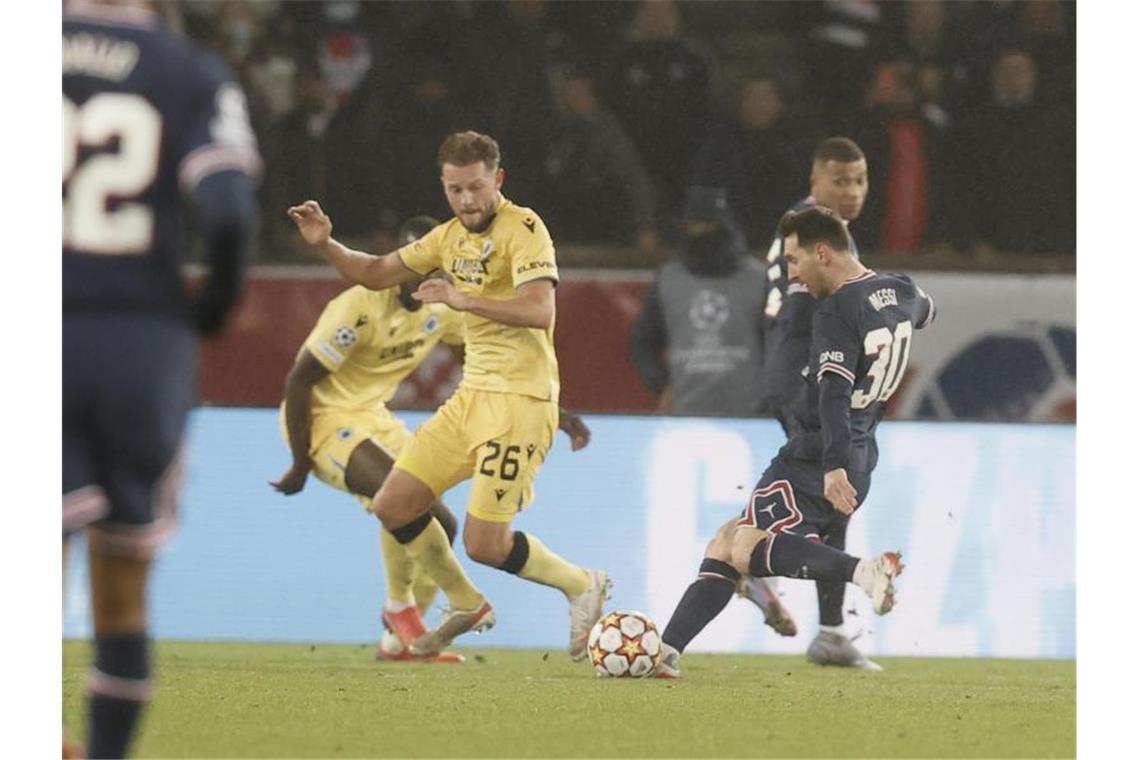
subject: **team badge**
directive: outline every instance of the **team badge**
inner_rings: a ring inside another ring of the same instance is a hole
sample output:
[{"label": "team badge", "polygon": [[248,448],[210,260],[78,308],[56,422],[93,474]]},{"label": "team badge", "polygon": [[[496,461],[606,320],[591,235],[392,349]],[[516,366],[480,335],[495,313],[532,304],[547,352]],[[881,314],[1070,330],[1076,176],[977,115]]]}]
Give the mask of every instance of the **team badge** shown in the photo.
[{"label": "team badge", "polygon": [[433,314],[424,322],[424,330],[428,333],[433,333],[438,329],[439,323],[438,316]]},{"label": "team badge", "polygon": [[357,340],[357,336],[354,328],[343,326],[337,329],[334,334],[334,340],[341,348],[347,348],[355,344]]}]

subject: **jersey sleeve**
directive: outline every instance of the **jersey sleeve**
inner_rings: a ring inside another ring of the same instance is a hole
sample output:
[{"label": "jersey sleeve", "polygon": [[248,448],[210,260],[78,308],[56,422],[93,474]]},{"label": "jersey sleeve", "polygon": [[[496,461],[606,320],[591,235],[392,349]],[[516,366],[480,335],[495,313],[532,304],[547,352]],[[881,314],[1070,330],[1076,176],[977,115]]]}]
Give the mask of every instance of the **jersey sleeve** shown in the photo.
[{"label": "jersey sleeve", "polygon": [[368,339],[365,333],[372,328],[357,288],[353,288],[338,296],[328,303],[303,346],[330,372],[336,372],[357,347]]},{"label": "jersey sleeve", "polygon": [[438,225],[419,239],[397,250],[396,254],[405,266],[420,275],[426,275],[437,269],[442,269],[442,247],[441,243],[446,225]]},{"label": "jersey sleeve", "polygon": [[817,381],[819,388],[818,408],[822,447],[822,463],[824,472],[848,467],[852,439],[850,419],[851,396],[854,389],[855,373],[861,350],[859,338],[854,328],[845,320],[827,308],[817,310],[813,326],[812,360],[817,363]]},{"label": "jersey sleeve", "polygon": [[513,284],[516,289],[522,285],[540,279],[549,279],[557,283],[559,279],[553,241],[545,225],[537,215],[526,210],[511,239],[511,267]]},{"label": "jersey sleeve", "polygon": [[194,82],[186,87],[188,101],[183,112],[181,141],[174,147],[180,158],[178,172],[180,188],[190,194],[206,176],[223,171],[238,171],[255,179],[260,173],[262,165],[255,135],[250,122],[244,93],[221,63],[205,57],[195,61],[201,68]]},{"label": "jersey sleeve", "polygon": [[832,373],[847,381],[853,387],[856,379],[855,374],[861,351],[860,341],[853,326],[829,309],[819,309],[815,314],[812,331],[813,340],[810,356],[816,362],[816,381],[821,381],[826,374]]},{"label": "jersey sleeve", "polygon": [[913,320],[915,325],[918,329],[922,329],[928,326],[934,321],[936,314],[936,307],[933,299],[920,287],[915,284],[916,296],[914,308]]}]

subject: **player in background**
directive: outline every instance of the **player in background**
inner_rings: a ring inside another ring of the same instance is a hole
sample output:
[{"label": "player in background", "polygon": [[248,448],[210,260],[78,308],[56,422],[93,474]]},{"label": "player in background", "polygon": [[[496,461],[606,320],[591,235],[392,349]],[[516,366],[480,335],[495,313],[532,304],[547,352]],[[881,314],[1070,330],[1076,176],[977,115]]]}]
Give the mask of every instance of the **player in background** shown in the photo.
[{"label": "player in background", "polygon": [[[63,15],[63,347],[62,516],[65,557],[68,535],[86,529],[96,653],[88,684],[90,757],[124,757],[151,689],[146,589],[155,550],[172,531],[181,475],[181,442],[188,410],[195,402],[197,335],[219,331],[239,294],[246,250],[256,216],[253,180],[261,164],[242,93],[222,63],[166,29],[155,13],[142,4],[68,3]],[[186,292],[180,274],[184,246],[182,216],[186,202],[210,264],[210,273],[195,298]]]},{"label": "player in background", "polygon": [[854,254],[854,246],[840,217],[819,206],[787,214],[779,225],[790,273],[819,301],[813,321],[809,369],[792,410],[796,431],[773,459],[750,496],[741,518],[727,521],[707,547],[697,580],[687,589],[662,635],[663,653],[658,675],[671,678],[679,675],[680,652],[728,604],[741,576],[780,576],[856,584],[870,596],[875,613],[886,614],[895,604],[894,578],[903,570],[898,553],[888,552],[871,559],[859,559],[823,543],[819,537],[842,527],[866,498],[878,456],[874,432],[905,371],[914,330],[927,326],[936,315],[932,300],[905,275],[879,275],[863,266]]},{"label": "player in background", "polygon": [[487,135],[469,131],[448,135],[438,153],[443,192],[455,216],[412,244],[380,257],[350,250],[331,237],[333,223],[314,200],[288,209],[304,239],[349,279],[376,291],[412,281],[439,269],[451,279],[427,278],[412,295],[424,303],[443,303],[462,313],[466,327],[464,374],[458,390],[430,419],[416,430],[373,501],[372,510],[444,591],[451,606],[440,625],[411,643],[413,654],[436,653],[460,634],[493,626],[493,608],[462,571],[441,528],[431,519],[430,508],[442,493],[467,478],[473,479],[463,534],[465,549],[473,560],[562,591],[570,602],[570,655],[576,660],[585,658],[587,634],[600,615],[611,584],[605,572],[578,567],[556,554],[534,535],[511,530],[511,520],[532,502],[534,480],[549,449],[558,417],[559,378],[553,343],[557,270],[554,245],[544,224],[534,211],[516,205],[500,194],[504,176],[497,143]]},{"label": "player in background", "polygon": [[[807,366],[816,301],[803,284],[789,281],[783,238],[777,230],[767,256],[768,270],[765,301],[765,356],[762,386],[767,396],[763,405],[774,413],[789,436],[794,433],[794,419],[790,410],[802,382],[802,370]],[[831,137],[820,142],[814,150],[809,181],[810,194],[792,206],[790,213],[820,205],[835,212],[845,225],[860,215],[868,193],[868,168],[864,153],[856,143],[846,137]],[[843,629],[845,584],[816,581],[819,610],[819,631],[807,649],[808,660],[821,664],[881,670],[880,666],[867,658],[854,645]],[[782,635],[791,636],[797,633],[795,621],[779,600],[776,589],[776,579],[743,578],[738,592],[761,608],[767,624]],[[829,545],[841,550],[845,549],[845,526],[820,537]]]},{"label": "player in background", "polygon": [[[282,412],[282,428],[293,455],[292,467],[272,486],[285,495],[300,493],[310,472],[332,487],[358,496],[367,509],[412,434],[386,407],[402,381],[413,372],[440,341],[461,347],[465,335],[461,314],[442,304],[425,304],[411,297],[419,283],[418,279],[379,292],[355,285],[330,301],[302,346],[287,377]],[[427,632],[423,619],[439,587],[414,565],[402,544],[381,527],[380,538],[388,592],[381,616],[386,629],[375,656],[382,660],[427,660],[441,662],[463,662],[462,656],[448,652],[417,658],[407,650],[407,644]],[[413,243],[440,223],[431,217],[419,216],[404,222],[397,236],[401,246]],[[589,430],[579,417],[561,410],[559,427],[568,433],[574,451],[588,445]],[[437,499],[430,510],[453,544],[457,529],[456,517]]]}]

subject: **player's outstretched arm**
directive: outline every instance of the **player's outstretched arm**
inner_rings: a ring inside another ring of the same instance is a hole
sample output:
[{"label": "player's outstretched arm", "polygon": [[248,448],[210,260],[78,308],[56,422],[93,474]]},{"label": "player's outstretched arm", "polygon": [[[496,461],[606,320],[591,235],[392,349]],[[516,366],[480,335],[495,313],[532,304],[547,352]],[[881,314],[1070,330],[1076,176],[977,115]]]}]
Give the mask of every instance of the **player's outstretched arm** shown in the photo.
[{"label": "player's outstretched arm", "polygon": [[330,373],[307,349],[303,349],[286,378],[285,397],[285,417],[287,433],[293,460],[291,466],[278,481],[270,483],[276,490],[286,495],[291,495],[301,491],[312,468],[310,457],[312,391],[314,386]]},{"label": "player's outstretched arm", "polygon": [[445,279],[433,278],[423,281],[412,297],[427,303],[443,303],[459,311],[469,311],[485,318],[507,325],[547,330],[553,322],[555,307],[554,283],[547,279],[534,280],[518,286],[518,297],[499,300],[467,295],[457,290],[452,283]]},{"label": "player's outstretched arm", "polygon": [[587,446],[590,442],[591,432],[589,428],[578,414],[566,410],[559,407],[559,429],[566,433],[570,438],[572,451],[577,451]]},{"label": "player's outstretched arm", "polygon": [[382,290],[413,279],[418,276],[403,264],[398,255],[393,253],[377,256],[351,249],[332,238],[332,221],[315,200],[308,200],[303,203],[289,208],[286,213],[296,225],[306,243],[316,248],[323,257],[346,278],[373,290]]},{"label": "player's outstretched arm", "polygon": [[857,503],[857,494],[849,482],[846,471],[851,444],[850,409],[852,386],[849,380],[833,372],[825,372],[819,379],[819,408],[823,448],[824,496],[836,509],[844,514],[851,514]]}]

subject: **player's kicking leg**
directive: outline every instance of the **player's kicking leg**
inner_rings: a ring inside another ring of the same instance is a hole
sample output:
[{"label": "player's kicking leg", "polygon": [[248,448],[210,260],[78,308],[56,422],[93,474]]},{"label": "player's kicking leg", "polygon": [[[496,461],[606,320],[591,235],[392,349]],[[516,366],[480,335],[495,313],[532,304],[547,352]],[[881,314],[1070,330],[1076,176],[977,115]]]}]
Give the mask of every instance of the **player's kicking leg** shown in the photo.
[{"label": "player's kicking leg", "polygon": [[736,519],[725,522],[707,548],[697,579],[686,591],[662,634],[662,658],[657,670],[658,677],[673,678],[680,676],[679,659],[687,644],[721,612],[730,600],[741,577],[745,575],[768,576],[778,574],[790,577],[854,582],[867,592],[877,614],[885,614],[894,604],[893,580],[902,570],[899,554],[890,552],[869,560],[852,557],[832,548],[792,534],[770,534],[763,530],[740,524]]},{"label": "player's kicking leg", "polygon": [[477,516],[470,509],[464,528],[464,543],[469,556],[476,561],[534,582],[560,589],[568,599],[570,607],[570,656],[576,661],[584,659],[587,653],[586,641],[591,628],[602,615],[604,602],[608,599],[611,583],[606,573],[601,570],[588,570],[574,565],[552,551],[534,535],[512,530],[509,521],[512,515],[506,514],[506,521]]},{"label": "player's kicking leg", "polygon": [[495,619],[492,607],[466,575],[455,556],[442,525],[432,517],[431,508],[436,501],[436,495],[423,481],[405,470],[395,468],[385,480],[373,502],[372,510],[416,564],[434,580],[447,596],[449,607],[440,626],[417,637],[408,648],[416,656],[436,654],[462,633],[486,630],[494,625]]},{"label": "player's kicking leg", "polygon": [[686,590],[662,633],[662,655],[655,675],[660,678],[678,678],[680,674],[680,656],[690,642],[721,612],[731,599],[742,576],[731,564],[732,537],[735,519],[723,524],[708,544],[698,572],[698,577]]},{"label": "player's kicking leg", "polygon": [[[463,656],[444,651],[429,658],[415,657],[407,648],[410,643],[428,631],[421,614],[429,608],[439,588],[427,573],[417,567],[405,549],[388,530],[380,527],[381,554],[385,567],[387,594],[382,610],[382,619],[385,629],[376,652],[376,659],[390,661],[417,660],[427,659],[437,662],[463,662]],[[353,448],[344,471],[344,487],[350,492],[370,500],[378,492],[393,466],[392,457],[367,437]],[[453,544],[457,530],[456,517],[437,499],[431,506],[431,515],[439,521],[447,536],[449,544]]]},{"label": "player's kicking leg", "polygon": [[887,552],[870,559],[859,559],[831,547],[791,533],[772,533],[746,525],[738,525],[734,532],[732,544],[732,564],[737,571],[757,577],[780,575],[785,577],[853,583],[863,589],[871,599],[874,612],[881,615],[890,611],[895,603],[894,579],[902,572],[901,554],[894,552]]}]

